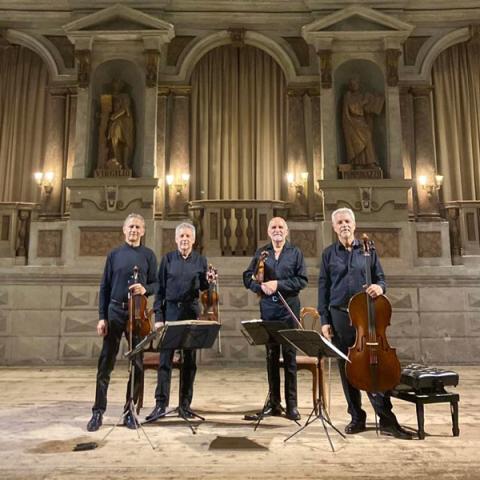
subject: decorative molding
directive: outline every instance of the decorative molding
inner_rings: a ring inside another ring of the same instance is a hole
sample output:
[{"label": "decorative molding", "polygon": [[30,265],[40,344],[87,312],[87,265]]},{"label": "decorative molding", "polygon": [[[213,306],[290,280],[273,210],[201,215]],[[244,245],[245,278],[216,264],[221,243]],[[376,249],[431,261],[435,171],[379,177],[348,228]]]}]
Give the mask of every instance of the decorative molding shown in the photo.
[{"label": "decorative molding", "polygon": [[243,28],[229,28],[228,31],[231,39],[231,43],[233,47],[239,48],[243,48],[245,45],[245,29]]}]

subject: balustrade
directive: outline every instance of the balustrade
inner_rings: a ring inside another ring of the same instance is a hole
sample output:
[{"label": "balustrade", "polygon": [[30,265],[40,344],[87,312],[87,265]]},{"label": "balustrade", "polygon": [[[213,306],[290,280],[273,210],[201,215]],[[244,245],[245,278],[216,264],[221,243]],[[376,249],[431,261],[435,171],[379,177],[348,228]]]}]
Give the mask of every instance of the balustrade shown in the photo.
[{"label": "balustrade", "polygon": [[268,241],[267,230],[269,220],[274,216],[284,215],[288,207],[286,202],[280,201],[234,200],[201,200],[189,202],[189,211],[197,230],[197,247],[208,256],[251,256],[257,248]]}]

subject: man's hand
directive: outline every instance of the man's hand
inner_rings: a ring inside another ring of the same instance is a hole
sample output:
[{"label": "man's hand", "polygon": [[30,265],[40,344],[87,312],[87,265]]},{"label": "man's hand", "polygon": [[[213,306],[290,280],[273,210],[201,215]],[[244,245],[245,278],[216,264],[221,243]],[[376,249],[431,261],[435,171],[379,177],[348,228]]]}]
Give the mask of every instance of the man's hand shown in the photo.
[{"label": "man's hand", "polygon": [[156,321],[155,324],[155,330],[158,330],[164,327],[164,325],[165,325],[163,321]]},{"label": "man's hand", "polygon": [[137,283],[132,285],[129,288],[130,292],[134,295],[144,295],[146,292],[146,290],[141,283]]},{"label": "man's hand", "polygon": [[104,319],[102,319],[98,321],[97,326],[97,334],[100,336],[105,337],[108,333],[108,324],[106,320]]},{"label": "man's hand", "polygon": [[271,281],[264,282],[261,284],[261,288],[263,292],[267,295],[271,295],[275,293],[277,291],[278,287],[278,281],[276,280],[269,280]]},{"label": "man's hand", "polygon": [[325,324],[327,325],[322,325],[321,330],[322,335],[330,341],[333,337],[333,332],[332,328],[330,324]]},{"label": "man's hand", "polygon": [[366,293],[372,298],[375,298],[383,294],[383,290],[381,286],[377,284],[372,284],[366,289]]}]

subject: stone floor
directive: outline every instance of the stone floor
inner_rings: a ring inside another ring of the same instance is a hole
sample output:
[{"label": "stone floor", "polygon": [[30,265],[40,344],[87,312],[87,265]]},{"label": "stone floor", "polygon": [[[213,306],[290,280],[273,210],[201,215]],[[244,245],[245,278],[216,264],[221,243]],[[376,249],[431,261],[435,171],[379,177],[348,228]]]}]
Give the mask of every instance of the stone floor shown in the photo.
[{"label": "stone floor", "polygon": [[[179,479],[305,479],[309,478],[322,479],[480,479],[480,415],[477,402],[480,396],[479,367],[454,367],[460,373],[460,385],[455,389],[460,395],[460,437],[453,437],[448,404],[427,405],[425,426],[427,436],[425,440],[404,441],[376,435],[373,426],[366,432],[343,439],[331,430],[336,452],[331,451],[321,422],[316,422],[286,443],[285,438],[296,430],[296,424],[283,418],[267,418],[255,432],[251,424],[242,420],[243,413],[254,410],[262,404],[266,392],[264,368],[260,367],[199,367],[193,408],[207,418],[194,436],[184,422],[173,418],[145,426],[144,431],[156,449],[151,447],[141,429],[138,434],[123,427],[116,428],[103,440],[106,434],[120,417],[126,379],[126,365],[119,364],[114,373],[109,394],[110,402],[102,429],[92,435],[85,430],[93,398],[95,369],[86,367],[0,368],[0,423],[2,430],[0,441],[0,478],[5,479]],[[334,424],[342,431],[348,420],[336,370],[332,378],[330,415]],[[394,399],[393,403],[400,422],[411,429],[416,427],[415,405]],[[311,407],[309,373],[299,372],[300,409],[304,420]],[[146,415],[153,406],[154,374],[148,371],[146,382],[146,405],[140,416]],[[76,444],[89,441],[99,442],[98,448],[87,451],[72,451]],[[177,392],[176,371],[172,388]],[[374,421],[368,404],[369,422]]]}]

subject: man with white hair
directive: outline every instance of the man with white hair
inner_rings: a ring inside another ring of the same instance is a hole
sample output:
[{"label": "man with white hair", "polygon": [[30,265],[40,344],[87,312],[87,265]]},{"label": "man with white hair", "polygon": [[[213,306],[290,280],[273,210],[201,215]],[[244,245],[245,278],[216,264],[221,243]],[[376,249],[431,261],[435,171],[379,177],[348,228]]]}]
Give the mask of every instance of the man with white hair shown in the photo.
[{"label": "man with white hair", "polygon": [[[123,226],[123,231],[126,243],[108,253],[99,292],[99,320],[97,324],[97,334],[103,337],[103,343],[98,362],[95,403],[92,409],[92,416],[87,426],[87,431],[97,431],[102,424],[102,418],[107,406],[107,393],[111,374],[113,370],[121,339],[126,330],[128,318],[128,304],[129,292],[133,294],[150,295],[156,291],[156,280],[157,262],[154,252],[141,244],[141,240],[145,233],[145,220],[140,214],[132,213],[126,217]],[[138,398],[140,385],[143,381],[143,358],[141,354],[134,357],[134,403]],[[137,422],[131,411],[125,410],[124,423],[128,428],[138,428]],[[133,268],[138,266],[138,280],[133,284]],[[141,339],[134,335],[133,345],[137,344]],[[130,383],[129,379],[127,390],[127,403],[129,399]]]},{"label": "man with white hair", "polygon": [[[386,285],[384,273],[375,251],[371,251],[371,274],[372,284],[366,285],[365,259],[361,245],[354,235],[356,225],[353,211],[348,208],[339,208],[332,213],[332,226],[339,239],[324,250],[322,254],[318,287],[318,310],[321,316],[322,334],[336,345],[343,353],[348,354],[348,348],[355,344],[356,331],[349,321],[348,306],[350,300],[355,294],[364,291],[374,299],[386,292]],[[351,416],[351,421],[345,428],[346,434],[355,434],[366,430],[366,413],[361,407],[361,394],[359,390],[351,385],[346,376],[344,360],[340,359],[338,361],[343,390],[348,406],[348,412]],[[402,439],[408,439],[412,438],[411,434],[400,426],[393,412],[389,393],[367,393],[372,405],[380,420],[380,430],[382,434],[393,436]]]},{"label": "man with white hair", "polygon": [[[207,276],[207,259],[192,249],[195,242],[195,227],[189,223],[181,223],[176,228],[175,234],[176,250],[168,253],[162,258],[158,273],[158,289],[154,306],[156,325],[157,329],[166,321],[197,319],[200,313],[199,298],[200,290],[208,290],[209,282],[214,279]],[[171,379],[174,350],[170,349],[160,351],[160,357],[155,394],[156,405],[151,413],[146,417],[147,421],[151,422],[164,417],[169,404]],[[180,372],[180,384],[179,407],[181,415],[188,418],[193,416],[190,407],[193,395],[193,388],[196,371],[196,351],[186,349],[182,351],[183,360]]]}]

